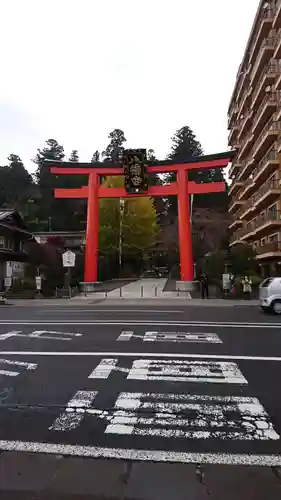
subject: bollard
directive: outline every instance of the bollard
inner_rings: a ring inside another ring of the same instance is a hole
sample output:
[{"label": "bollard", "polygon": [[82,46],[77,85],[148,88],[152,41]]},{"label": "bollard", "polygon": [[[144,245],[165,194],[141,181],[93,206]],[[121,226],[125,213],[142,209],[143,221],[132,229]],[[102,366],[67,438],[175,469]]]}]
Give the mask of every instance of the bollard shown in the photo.
[{"label": "bollard", "polygon": [[157,297],[157,288],[158,288],[155,284],[155,297]]},{"label": "bollard", "polygon": [[119,296],[122,297],[122,289],[120,286],[119,292]]},{"label": "bollard", "polygon": [[143,294],[144,290],[143,286],[141,286],[141,296],[143,299]]},{"label": "bollard", "polygon": [[105,298],[107,298],[108,293],[109,292],[105,291]]},{"label": "bollard", "polygon": [[177,294],[178,298],[180,295],[180,291],[181,290],[177,289]]}]

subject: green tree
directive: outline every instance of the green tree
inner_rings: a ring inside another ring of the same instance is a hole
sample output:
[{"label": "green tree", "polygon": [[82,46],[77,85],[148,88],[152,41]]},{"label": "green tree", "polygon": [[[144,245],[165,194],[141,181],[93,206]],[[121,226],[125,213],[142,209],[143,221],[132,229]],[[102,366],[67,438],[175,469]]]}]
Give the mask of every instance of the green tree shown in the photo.
[{"label": "green tree", "polygon": [[123,154],[124,148],[124,144],[126,141],[123,130],[118,129],[114,129],[109,135],[108,137],[110,141],[106,149],[102,152],[102,156],[104,161],[105,162],[117,164],[121,162]]},{"label": "green tree", "polygon": [[74,149],[71,153],[69,159],[70,162],[78,163],[79,161],[79,157],[78,150]]},{"label": "green tree", "polygon": [[9,164],[0,168],[0,206],[14,208],[22,212],[24,212],[25,205],[30,197],[34,194],[34,185],[32,177],[25,168],[21,159],[18,155],[12,154],[8,157]]},{"label": "green tree", "polygon": [[54,199],[54,188],[75,188],[87,184],[87,178],[84,176],[72,175],[74,176],[56,176],[51,173],[48,165],[44,164],[44,160],[57,160],[62,161],[65,156],[63,146],[58,143],[55,139],[48,139],[42,150],[39,149],[34,161],[37,165],[35,176],[40,193],[40,197],[38,201],[39,208],[38,212],[39,226],[40,230],[46,230],[51,228],[53,230],[83,230],[85,223],[85,217],[86,205],[84,200],[58,199]]},{"label": "green tree", "polygon": [[[199,142],[191,128],[187,126],[183,126],[182,128],[178,129],[172,138],[172,143],[171,150],[167,158],[175,162],[187,162],[192,160],[192,158],[203,155],[203,149],[201,143]],[[195,195],[193,204],[194,208],[211,208],[227,210],[228,200],[227,192],[223,193],[216,193],[208,195]],[[226,182],[225,181],[222,169],[192,170],[189,174],[189,180],[198,183]],[[174,182],[176,178],[175,174],[173,173],[165,177],[168,182]],[[171,207],[172,211],[176,211],[176,200],[172,199]]]},{"label": "green tree", "polygon": [[91,163],[96,163],[100,162],[100,154],[98,150],[96,150],[93,155],[91,161]]},{"label": "green tree", "polygon": [[[153,200],[147,197],[124,199],[123,231],[122,229],[123,239],[123,247],[124,253],[133,253],[144,252],[150,248],[155,244],[159,231],[157,223],[156,212],[153,204]],[[110,251],[114,252],[118,251],[119,247],[120,224],[121,220],[120,199],[102,199],[100,202],[100,250],[104,252]],[[108,177],[103,184],[108,187],[118,187],[123,186],[123,177]]]}]

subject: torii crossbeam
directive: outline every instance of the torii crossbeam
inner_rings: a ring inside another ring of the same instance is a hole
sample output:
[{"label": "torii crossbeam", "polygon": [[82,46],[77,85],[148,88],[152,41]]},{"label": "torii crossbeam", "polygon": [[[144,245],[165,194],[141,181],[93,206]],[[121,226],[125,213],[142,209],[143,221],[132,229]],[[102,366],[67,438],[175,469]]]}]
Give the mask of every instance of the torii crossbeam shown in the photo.
[{"label": "torii crossbeam", "polygon": [[88,175],[88,185],[77,189],[55,189],[55,198],[88,198],[85,259],[84,283],[96,283],[98,279],[98,244],[99,222],[99,198],[125,198],[145,196],[156,197],[165,197],[173,195],[177,196],[178,202],[178,220],[181,276],[181,281],[192,282],[194,277],[192,251],[192,242],[189,195],[216,193],[225,191],[225,182],[219,182],[198,184],[188,180],[188,172],[192,170],[214,169],[227,167],[235,154],[234,150],[228,152],[207,156],[196,157],[189,162],[181,163],[174,163],[170,161],[158,162],[154,164],[148,162],[147,173],[169,173],[174,172],[178,175],[176,182],[169,184],[149,187],[147,193],[137,194],[128,194],[124,187],[110,188],[100,184],[99,180],[100,176],[120,176],[125,174],[123,168],[101,163],[79,163],[46,161],[45,164],[51,167],[51,172],[56,175]]}]

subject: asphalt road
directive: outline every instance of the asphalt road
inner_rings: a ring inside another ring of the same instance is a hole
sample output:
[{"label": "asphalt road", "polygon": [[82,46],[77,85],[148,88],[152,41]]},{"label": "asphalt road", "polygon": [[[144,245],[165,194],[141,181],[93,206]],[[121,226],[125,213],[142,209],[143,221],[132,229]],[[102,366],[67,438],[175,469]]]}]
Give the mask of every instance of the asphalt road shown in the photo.
[{"label": "asphalt road", "polygon": [[[58,486],[54,478],[61,477],[61,462],[57,464],[58,457],[79,457],[79,464],[95,458],[89,476],[95,474],[95,467],[101,467],[96,477],[104,474],[108,481],[113,469],[126,462],[124,489],[118,497],[112,483],[111,498],[186,498],[186,491],[193,492],[191,498],[230,498],[278,499],[281,493],[281,320],[277,317],[263,315],[253,306],[211,308],[174,306],[145,308],[124,306],[113,308],[96,305],[95,309],[86,306],[14,307],[0,307],[0,454],[0,492],[12,492],[16,482],[7,473],[9,461],[11,470],[16,469],[13,460],[25,460],[24,471],[28,477],[34,452],[39,460],[53,460],[60,474],[50,472],[48,486],[53,493]],[[27,488],[21,476],[18,491],[32,490],[30,477]],[[177,478],[176,483],[172,481],[163,489],[164,476]],[[104,489],[90,491],[92,495],[105,494]],[[66,489],[73,474],[69,472],[64,485]],[[146,476],[146,489],[142,482]],[[80,470],[78,462],[74,471]]]}]

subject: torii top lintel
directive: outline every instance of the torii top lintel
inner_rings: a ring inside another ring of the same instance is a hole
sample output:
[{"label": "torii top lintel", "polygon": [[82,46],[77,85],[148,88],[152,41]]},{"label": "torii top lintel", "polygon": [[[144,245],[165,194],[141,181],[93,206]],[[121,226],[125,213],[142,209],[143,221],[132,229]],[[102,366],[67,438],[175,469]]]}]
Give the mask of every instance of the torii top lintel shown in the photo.
[{"label": "torii top lintel", "polygon": [[[223,168],[227,167],[235,155],[235,150],[212,155],[195,157],[190,162],[174,163],[173,161],[147,162],[147,169],[148,173],[154,173],[187,172],[190,170],[197,170]],[[111,164],[97,163],[84,163],[64,162],[48,160],[43,163],[51,168],[51,172],[56,175],[85,175],[98,177],[105,176],[123,175],[124,171],[122,167],[116,167]],[[189,194],[205,194],[225,191],[225,182],[205,183],[200,184],[190,181],[187,184]],[[111,198],[144,196],[144,194],[128,194],[123,187],[119,188],[111,188],[100,185],[98,187],[98,198]],[[150,186],[145,196],[169,196],[178,194],[178,183],[169,184],[157,186]],[[85,186],[75,189],[55,189],[55,198],[88,198],[89,190],[89,186]]]}]

